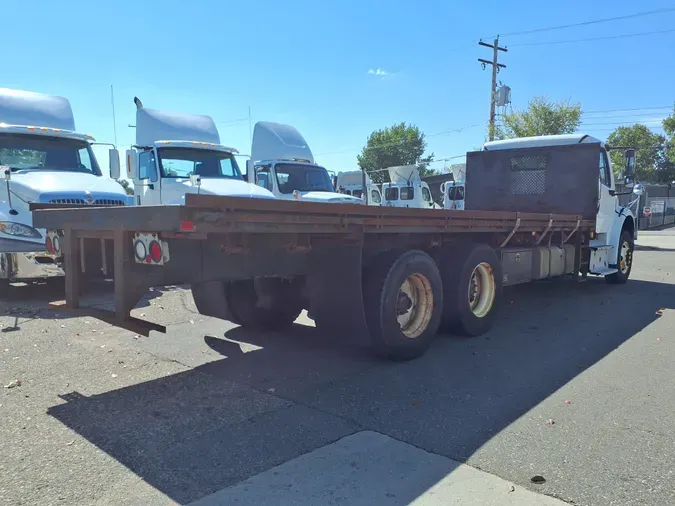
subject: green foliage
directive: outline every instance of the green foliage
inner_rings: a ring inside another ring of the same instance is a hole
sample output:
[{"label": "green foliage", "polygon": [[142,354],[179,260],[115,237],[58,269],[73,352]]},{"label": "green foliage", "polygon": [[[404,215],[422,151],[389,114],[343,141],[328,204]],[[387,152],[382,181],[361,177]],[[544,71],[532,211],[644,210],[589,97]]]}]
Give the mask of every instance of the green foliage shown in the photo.
[{"label": "green foliage", "polygon": [[134,195],[134,190],[131,186],[128,180],[124,179],[120,179],[116,181],[124,188],[124,189],[127,195]]},{"label": "green foliage", "polygon": [[420,175],[424,177],[436,173],[427,166],[433,160],[434,154],[424,156],[426,145],[425,136],[417,126],[401,123],[383,129],[374,131],[369,137],[366,145],[357,157],[359,167],[367,172],[374,183],[389,182],[388,172],[384,169],[393,166],[418,164]]},{"label": "green foliage", "polygon": [[[668,174],[665,146],[666,138],[662,135],[652,132],[647,126],[640,124],[629,126],[620,126],[607,137],[607,143],[610,147],[617,146],[636,149],[636,158],[635,179],[642,182],[661,182],[667,180]],[[616,176],[622,176],[624,167],[623,150],[612,150],[610,155]]]},{"label": "green foliage", "polygon": [[502,117],[502,125],[495,127],[495,139],[503,139],[547,135],[567,134],[574,133],[580,125],[582,112],[580,104],[571,104],[565,101],[555,102],[549,100],[544,97],[535,97],[530,101],[526,110],[506,113]]},{"label": "green foliage", "polygon": [[[668,143],[666,151],[667,164],[671,167],[675,167],[675,106],[672,114],[663,121],[663,127],[668,139]],[[675,170],[673,170],[672,178],[667,181],[675,181]]]}]

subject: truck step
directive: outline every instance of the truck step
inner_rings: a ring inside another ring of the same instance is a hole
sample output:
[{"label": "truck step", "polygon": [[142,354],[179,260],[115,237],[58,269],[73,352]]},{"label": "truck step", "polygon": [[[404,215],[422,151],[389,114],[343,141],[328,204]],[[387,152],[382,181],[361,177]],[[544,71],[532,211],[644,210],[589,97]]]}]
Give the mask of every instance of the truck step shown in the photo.
[{"label": "truck step", "polygon": [[591,274],[602,276],[604,276],[618,272],[618,269],[614,268],[604,268],[591,272]]}]

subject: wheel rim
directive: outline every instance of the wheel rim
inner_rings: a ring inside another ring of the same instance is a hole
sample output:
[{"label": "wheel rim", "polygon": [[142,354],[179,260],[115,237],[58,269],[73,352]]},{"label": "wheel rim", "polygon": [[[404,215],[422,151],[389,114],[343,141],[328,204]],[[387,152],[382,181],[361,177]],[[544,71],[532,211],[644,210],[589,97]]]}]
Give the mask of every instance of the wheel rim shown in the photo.
[{"label": "wheel rim", "polygon": [[473,271],[470,280],[468,291],[468,300],[471,311],[476,317],[481,318],[485,317],[490,311],[494,303],[496,295],[496,284],[494,276],[494,271],[490,264],[484,262],[476,266]]},{"label": "wheel rim", "polygon": [[623,241],[621,245],[619,260],[619,266],[622,273],[625,274],[630,270],[632,259],[632,253],[629,241]]},{"label": "wheel rim", "polygon": [[408,339],[417,339],[424,331],[428,325],[433,313],[434,301],[433,293],[430,282],[427,277],[421,274],[412,274],[406,278],[399,289],[396,310],[397,320],[401,331]]}]

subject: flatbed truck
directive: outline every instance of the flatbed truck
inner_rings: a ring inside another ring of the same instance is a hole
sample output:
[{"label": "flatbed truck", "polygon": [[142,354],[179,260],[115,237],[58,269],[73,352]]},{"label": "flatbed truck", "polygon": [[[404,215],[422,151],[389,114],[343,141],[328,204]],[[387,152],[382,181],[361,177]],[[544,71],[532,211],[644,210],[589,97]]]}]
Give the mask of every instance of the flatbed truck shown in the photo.
[{"label": "flatbed truck", "polygon": [[[528,141],[535,146],[487,145],[483,151],[467,154],[467,203],[465,211],[394,208],[188,194],[184,205],[107,208],[52,208],[47,205],[35,205],[35,222],[62,246],[66,277],[64,309],[87,313],[140,333],[164,327],[130,317],[130,312],[150,287],[189,284],[199,313],[265,332],[288,329],[304,309],[319,330],[368,343],[378,354],[393,360],[409,360],[426,353],[439,329],[477,337],[491,329],[502,301],[502,287],[565,274],[583,281],[589,273],[605,277],[610,284],[626,283],[632,266],[635,218],[629,206],[619,206],[605,145],[594,139],[569,137]],[[114,253],[115,312],[79,308],[80,280],[77,266],[85,252],[80,250],[82,237],[112,241]],[[630,180],[635,154],[627,152],[626,182]],[[598,168],[605,167],[607,180],[598,180]]]}]

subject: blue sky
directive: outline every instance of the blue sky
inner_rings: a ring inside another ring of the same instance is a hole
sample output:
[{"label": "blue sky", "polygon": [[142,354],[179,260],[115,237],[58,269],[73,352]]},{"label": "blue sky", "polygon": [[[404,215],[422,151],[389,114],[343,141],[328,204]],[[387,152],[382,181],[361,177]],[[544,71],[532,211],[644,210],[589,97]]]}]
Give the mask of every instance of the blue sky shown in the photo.
[{"label": "blue sky", "polygon": [[[335,171],[356,168],[356,156],[371,131],[402,121],[415,123],[429,136],[428,145],[438,158],[454,157],[483,144],[489,109],[490,70],[482,70],[477,58],[491,58],[490,50],[476,45],[479,39],[491,40],[491,36],[674,7],[675,3],[617,0],[551,2],[477,2],[470,6],[448,1],[405,2],[398,0],[360,2],[349,0],[339,2],[250,0],[245,2],[120,0],[109,2],[3,0],[3,48],[0,54],[1,86],[62,95],[70,98],[79,131],[90,133],[101,141],[114,141],[110,86],[114,84],[118,146],[124,150],[134,141],[134,95],[139,96],[147,107],[211,115],[218,124],[222,142],[246,153],[250,150],[248,115],[250,105],[253,119],[285,122],[296,126],[308,140],[318,162]],[[512,88],[513,107],[521,108],[535,95],[580,102],[586,111],[666,107],[675,103],[675,68],[671,62],[675,31],[645,36],[561,44],[525,45],[675,29],[675,11],[572,28],[501,37],[501,43],[510,49],[499,57],[508,66],[498,77]],[[656,128],[668,109],[647,109],[636,111],[588,113],[582,131],[604,138],[617,125],[640,121]]]}]

